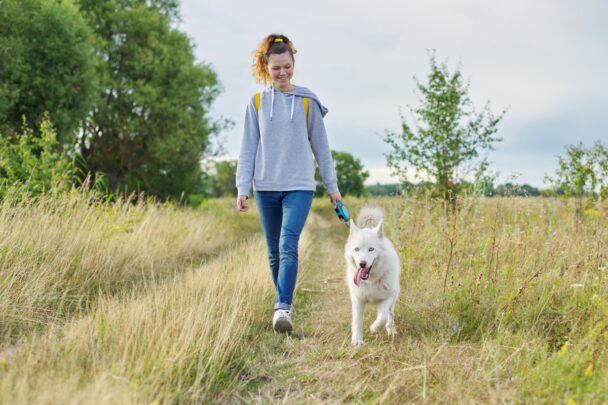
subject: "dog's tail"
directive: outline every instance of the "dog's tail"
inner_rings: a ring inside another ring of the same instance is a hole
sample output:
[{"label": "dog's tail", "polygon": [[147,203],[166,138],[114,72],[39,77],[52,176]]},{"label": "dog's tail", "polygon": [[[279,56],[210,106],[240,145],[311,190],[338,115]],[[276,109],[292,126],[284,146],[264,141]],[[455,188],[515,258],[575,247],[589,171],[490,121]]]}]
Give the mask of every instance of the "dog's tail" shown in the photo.
[{"label": "dog's tail", "polygon": [[356,225],[360,228],[373,228],[378,225],[379,221],[384,217],[382,210],[380,208],[371,206],[364,206],[360,211],[357,217]]}]

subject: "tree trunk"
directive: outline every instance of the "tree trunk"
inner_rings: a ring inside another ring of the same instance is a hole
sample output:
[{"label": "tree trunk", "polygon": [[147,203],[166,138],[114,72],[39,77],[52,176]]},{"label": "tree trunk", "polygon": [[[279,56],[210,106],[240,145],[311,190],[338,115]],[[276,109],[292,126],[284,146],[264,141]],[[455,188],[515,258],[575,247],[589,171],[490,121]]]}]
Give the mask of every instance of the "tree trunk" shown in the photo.
[{"label": "tree trunk", "polygon": [[583,198],[584,197],[580,196],[577,198],[577,202],[575,210],[576,212],[576,217],[577,221],[580,221],[582,219],[583,205]]},{"label": "tree trunk", "polygon": [[111,192],[114,193],[117,189],[119,185],[124,179],[125,178],[127,173],[125,172],[108,170],[104,173],[107,177],[108,181],[108,187]]},{"label": "tree trunk", "polygon": [[452,215],[456,213],[456,198],[457,198],[454,185],[452,179],[448,177],[443,183],[444,212],[446,216],[452,213]]}]

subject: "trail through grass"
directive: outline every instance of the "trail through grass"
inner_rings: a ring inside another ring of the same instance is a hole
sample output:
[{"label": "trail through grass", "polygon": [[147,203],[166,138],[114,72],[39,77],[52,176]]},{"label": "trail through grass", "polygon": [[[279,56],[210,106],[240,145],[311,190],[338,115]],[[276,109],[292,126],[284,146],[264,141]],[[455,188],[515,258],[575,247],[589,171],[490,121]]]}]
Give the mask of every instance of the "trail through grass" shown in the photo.
[{"label": "trail through grass", "polygon": [[[575,280],[587,280],[586,291],[606,291],[605,279],[595,270],[604,263],[599,246],[607,246],[605,230],[581,223],[577,232],[568,234],[567,224],[558,222],[557,205],[537,206],[543,201],[507,200],[508,207],[498,200],[487,206],[464,208],[455,226],[443,217],[431,215],[423,200],[408,206],[397,200],[375,201],[383,206],[387,219],[387,233],[400,248],[403,262],[402,291],[396,310],[397,336],[392,340],[382,332],[373,336],[368,329],[375,316],[375,307],[367,306],[365,313],[365,344],[361,349],[350,346],[350,302],[344,280],[343,247],[347,232],[330,211],[317,205],[308,227],[314,241],[309,251],[301,252],[302,264],[297,292],[294,335],[287,337],[266,332],[259,336],[247,362],[241,388],[218,399],[230,399],[245,403],[492,403],[563,401],[601,402],[608,398],[608,382],[606,370],[608,334],[606,321],[608,312],[605,300],[592,293],[585,299]],[[554,241],[563,254],[558,257],[552,254],[554,247],[536,234],[544,234],[578,241],[580,247],[569,255],[564,250],[573,247]],[[350,208],[356,214],[362,201],[355,201]],[[451,253],[454,267],[445,269]],[[581,257],[587,257],[587,268],[581,268]],[[562,276],[553,269],[556,264],[562,268]],[[471,254],[485,258],[476,263]],[[508,270],[513,263],[518,270]]]},{"label": "trail through grass", "polygon": [[[400,335],[393,340],[384,333],[373,335],[366,329],[365,336],[367,343],[363,348],[355,348],[350,345],[350,301],[344,279],[343,245],[348,235],[348,229],[339,223],[332,212],[318,208],[308,224],[314,239],[310,251],[303,252],[300,279],[297,291],[294,333],[289,337],[271,334],[262,335],[252,353],[248,366],[247,384],[234,396],[244,403],[259,403],[278,402],[291,403],[327,401],[332,402],[348,402],[397,399],[390,390],[395,388],[394,380],[408,381],[413,387],[409,392],[411,401],[425,397],[423,379],[429,378],[426,362],[436,358],[433,348],[425,347],[425,351],[417,353],[405,328],[399,328]],[[368,306],[366,310],[366,328],[375,317],[375,308]],[[437,350],[443,345],[437,343]]]}]

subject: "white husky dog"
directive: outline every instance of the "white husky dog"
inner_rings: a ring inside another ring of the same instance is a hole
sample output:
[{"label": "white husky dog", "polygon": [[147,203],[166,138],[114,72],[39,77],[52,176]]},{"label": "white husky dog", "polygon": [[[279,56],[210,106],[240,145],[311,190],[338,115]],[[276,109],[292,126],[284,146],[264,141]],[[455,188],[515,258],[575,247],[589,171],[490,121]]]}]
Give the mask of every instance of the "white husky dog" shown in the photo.
[{"label": "white husky dog", "polygon": [[363,345],[363,321],[364,305],[368,303],[377,304],[377,317],[369,329],[375,334],[383,325],[390,336],[396,333],[394,321],[394,309],[400,289],[399,283],[400,273],[400,266],[399,257],[391,241],[383,235],[383,214],[379,208],[371,207],[365,207],[360,211],[356,226],[351,218],[350,225],[350,233],[345,246],[344,256],[346,261],[346,282],[349,289],[352,306],[352,345]]}]

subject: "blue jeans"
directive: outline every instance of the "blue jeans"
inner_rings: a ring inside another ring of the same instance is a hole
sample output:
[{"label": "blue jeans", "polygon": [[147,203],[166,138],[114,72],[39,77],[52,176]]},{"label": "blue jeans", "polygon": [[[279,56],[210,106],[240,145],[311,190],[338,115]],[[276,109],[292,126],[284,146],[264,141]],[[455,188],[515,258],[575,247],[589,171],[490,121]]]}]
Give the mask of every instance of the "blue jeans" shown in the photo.
[{"label": "blue jeans", "polygon": [[276,297],[274,309],[285,309],[290,310],[298,271],[298,244],[299,238],[310,209],[314,191],[298,191],[254,191],[255,200],[260,217],[262,227],[267,243],[269,264],[276,291]]}]

